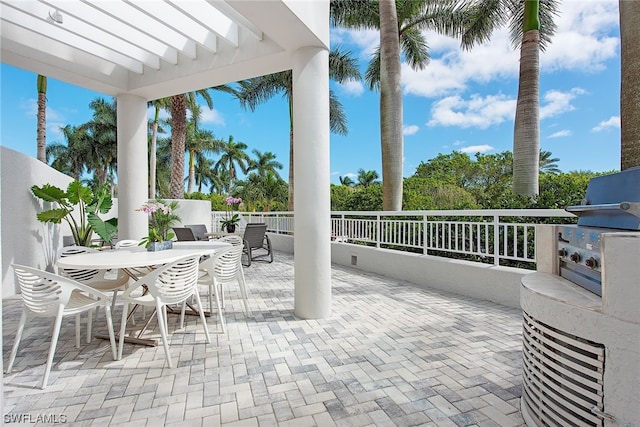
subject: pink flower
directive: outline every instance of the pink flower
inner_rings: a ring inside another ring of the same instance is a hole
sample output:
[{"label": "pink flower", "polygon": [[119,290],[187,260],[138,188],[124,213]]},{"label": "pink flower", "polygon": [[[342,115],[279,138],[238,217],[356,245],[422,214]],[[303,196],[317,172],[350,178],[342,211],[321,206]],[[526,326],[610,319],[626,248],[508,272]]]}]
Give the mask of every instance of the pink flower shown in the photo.
[{"label": "pink flower", "polygon": [[226,199],[226,204],[229,206],[233,204],[237,204],[242,202],[242,198],[236,198],[229,196]]}]

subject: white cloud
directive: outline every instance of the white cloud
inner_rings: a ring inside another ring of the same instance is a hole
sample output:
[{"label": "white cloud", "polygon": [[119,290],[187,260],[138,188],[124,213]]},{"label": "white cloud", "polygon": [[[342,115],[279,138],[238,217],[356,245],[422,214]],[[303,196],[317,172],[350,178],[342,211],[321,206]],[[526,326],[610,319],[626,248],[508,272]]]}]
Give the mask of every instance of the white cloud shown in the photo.
[{"label": "white cloud", "polygon": [[338,84],[339,88],[340,86],[344,92],[351,95],[359,96],[363,94],[364,92],[364,87],[361,81],[348,81],[342,84]]},{"label": "white cloud", "polygon": [[586,91],[580,88],[573,88],[567,92],[563,92],[556,90],[547,91],[542,98],[539,112],[541,120],[547,118],[556,116],[566,112],[574,110],[575,108],[571,103],[578,95],[586,94]]},{"label": "white cloud", "polygon": [[463,153],[470,153],[474,154],[480,152],[478,153],[482,153],[490,151],[494,149],[492,146],[484,144],[485,145],[477,145],[473,146],[465,147],[457,151],[459,151]]},{"label": "white cloud", "polygon": [[358,176],[356,173],[347,173],[341,176],[346,177],[354,178]]},{"label": "white cloud", "polygon": [[558,138],[571,136],[573,134],[572,131],[568,130],[560,130],[562,131],[558,131],[550,135],[548,138]]},{"label": "white cloud", "polygon": [[360,50],[359,54],[360,59],[368,63],[372,55],[379,44],[379,31],[374,29],[358,30],[337,29],[333,28],[331,32],[331,38],[332,44],[338,45],[343,44],[352,44],[357,46]]},{"label": "white cloud", "polygon": [[419,130],[419,126],[415,125],[408,125],[403,127],[403,135],[407,136],[416,134]]},{"label": "white cloud", "polygon": [[60,122],[50,122],[47,117],[47,136],[51,135],[54,139],[58,139],[63,140],[64,136],[61,130],[62,127],[66,126],[66,123]]},{"label": "white cloud", "polygon": [[509,119],[513,119],[515,110],[516,100],[508,98],[507,95],[500,94],[496,95],[489,95],[485,97],[478,95],[472,95],[468,101],[459,96],[451,96],[436,102],[432,108],[432,118],[427,123],[428,126],[458,126],[463,128],[474,127],[484,129],[492,125],[501,123]]},{"label": "white cloud", "polygon": [[613,116],[606,120],[601,122],[596,126],[592,129],[592,131],[597,132],[603,131],[609,128],[620,128],[620,117],[618,116]]},{"label": "white cloud", "polygon": [[[431,62],[424,70],[414,71],[404,62],[402,69],[402,82],[405,93],[426,97],[445,96],[462,92],[473,82],[482,84],[506,78],[517,80],[519,69],[519,50],[512,48],[508,28],[500,28],[493,33],[491,40],[468,51],[462,51],[457,40],[442,36],[434,32],[426,32],[425,35],[430,47]],[[558,29],[551,42],[540,56],[540,72],[547,73],[562,70],[582,70],[586,72],[596,72],[603,69],[606,61],[616,56],[619,43],[618,38],[606,34],[619,23],[617,0],[583,2],[567,1],[561,3],[559,16],[556,20]]]},{"label": "white cloud", "polygon": [[220,112],[214,108],[215,109],[201,108],[201,123],[207,123],[219,125],[225,126],[225,121]]},{"label": "white cloud", "polygon": [[559,16],[555,20],[558,28],[546,50],[540,57],[541,71],[570,70],[582,70],[586,72],[594,72],[604,69],[604,61],[616,57],[620,39],[608,35],[609,31],[617,27],[619,23],[618,0],[581,1],[565,1],[561,3]]},{"label": "white cloud", "polygon": [[[20,105],[20,109],[22,109],[28,117],[32,117],[35,119],[37,116],[38,107],[36,98],[28,98],[30,99],[23,100]],[[64,115],[56,110],[52,108],[47,103],[46,110],[46,115],[47,121],[64,121]]]}]

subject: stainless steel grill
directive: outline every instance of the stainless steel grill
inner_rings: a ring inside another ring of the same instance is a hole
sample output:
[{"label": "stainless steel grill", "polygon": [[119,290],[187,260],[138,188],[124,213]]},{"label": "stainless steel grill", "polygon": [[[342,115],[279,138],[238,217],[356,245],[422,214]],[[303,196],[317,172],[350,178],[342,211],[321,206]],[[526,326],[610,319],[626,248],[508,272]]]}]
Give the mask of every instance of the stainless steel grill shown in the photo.
[{"label": "stainless steel grill", "polygon": [[559,258],[559,272],[562,277],[598,295],[602,296],[601,261],[601,234],[613,232],[617,230],[631,231],[640,231],[640,167],[613,174],[590,179],[585,198],[582,205],[566,207],[567,211],[573,213],[579,217],[577,226],[567,226],[562,228],[557,237],[557,251]]}]

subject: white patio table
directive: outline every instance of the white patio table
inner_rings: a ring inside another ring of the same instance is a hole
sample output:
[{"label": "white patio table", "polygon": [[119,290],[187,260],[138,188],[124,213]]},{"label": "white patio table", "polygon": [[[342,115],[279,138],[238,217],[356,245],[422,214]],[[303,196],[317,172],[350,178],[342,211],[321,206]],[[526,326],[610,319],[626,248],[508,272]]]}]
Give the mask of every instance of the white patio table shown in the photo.
[{"label": "white patio table", "polygon": [[[128,247],[115,250],[105,250],[97,252],[74,255],[58,259],[59,268],[70,269],[122,269],[135,280],[139,274],[140,269],[146,268],[151,269],[180,259],[189,255],[209,256],[223,248],[231,246],[230,243],[213,240],[209,241],[195,241],[173,242],[173,249],[151,252],[142,247]],[[153,346],[157,345],[157,340],[139,338],[153,317],[151,315],[136,337],[124,337],[127,342]],[[197,314],[196,310],[190,306],[192,314]],[[97,334],[96,338],[103,338]]]}]

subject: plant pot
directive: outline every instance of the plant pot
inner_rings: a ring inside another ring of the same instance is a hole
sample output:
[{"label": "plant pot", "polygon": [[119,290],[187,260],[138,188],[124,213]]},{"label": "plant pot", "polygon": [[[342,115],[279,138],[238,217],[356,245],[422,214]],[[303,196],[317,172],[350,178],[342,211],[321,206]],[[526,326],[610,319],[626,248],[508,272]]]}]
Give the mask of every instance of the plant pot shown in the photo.
[{"label": "plant pot", "polygon": [[170,249],[173,247],[173,241],[169,240],[168,241],[156,242],[152,242],[147,249],[147,251],[158,251]]},{"label": "plant pot", "polygon": [[229,233],[234,233],[236,228],[236,225],[234,224],[227,224],[226,227],[226,231]]}]

